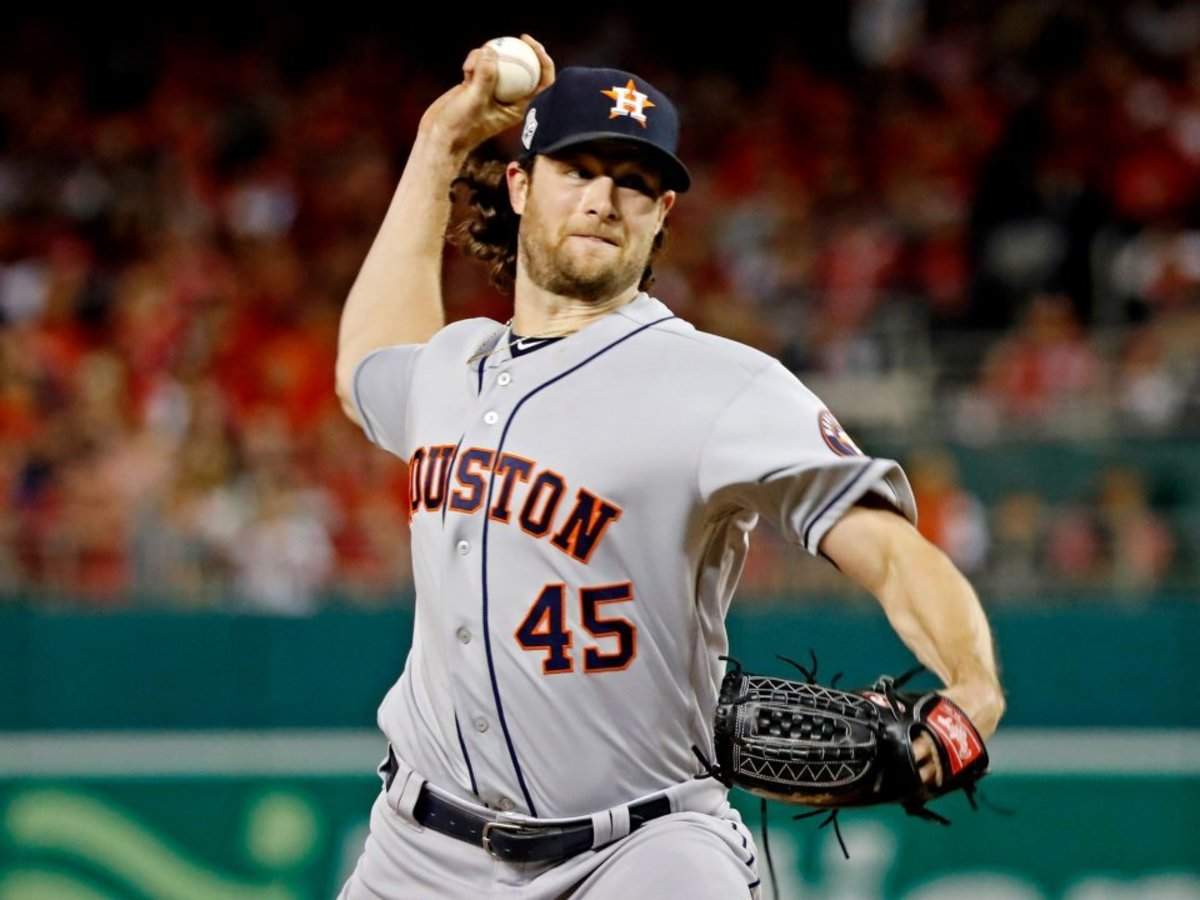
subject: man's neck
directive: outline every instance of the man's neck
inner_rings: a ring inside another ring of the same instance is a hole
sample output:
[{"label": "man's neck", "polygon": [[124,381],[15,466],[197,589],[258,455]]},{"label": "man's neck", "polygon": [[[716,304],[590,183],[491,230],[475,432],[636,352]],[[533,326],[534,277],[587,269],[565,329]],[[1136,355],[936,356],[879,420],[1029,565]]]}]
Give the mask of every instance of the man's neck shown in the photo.
[{"label": "man's neck", "polygon": [[596,320],[629,303],[641,293],[636,284],[606,301],[589,302],[548,292],[527,281],[519,280],[515,291],[512,330],[514,334],[528,337],[566,335],[580,330]]}]

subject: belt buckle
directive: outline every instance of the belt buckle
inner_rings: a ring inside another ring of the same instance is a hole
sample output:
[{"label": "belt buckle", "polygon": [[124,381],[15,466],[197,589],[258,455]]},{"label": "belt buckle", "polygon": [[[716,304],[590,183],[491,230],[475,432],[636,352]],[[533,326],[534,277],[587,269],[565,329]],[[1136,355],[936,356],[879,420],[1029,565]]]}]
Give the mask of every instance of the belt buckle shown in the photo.
[{"label": "belt buckle", "polygon": [[491,831],[495,829],[507,830],[517,833],[528,829],[521,823],[497,819],[484,823],[481,838],[481,845],[495,860],[506,861],[493,849],[491,841]]}]

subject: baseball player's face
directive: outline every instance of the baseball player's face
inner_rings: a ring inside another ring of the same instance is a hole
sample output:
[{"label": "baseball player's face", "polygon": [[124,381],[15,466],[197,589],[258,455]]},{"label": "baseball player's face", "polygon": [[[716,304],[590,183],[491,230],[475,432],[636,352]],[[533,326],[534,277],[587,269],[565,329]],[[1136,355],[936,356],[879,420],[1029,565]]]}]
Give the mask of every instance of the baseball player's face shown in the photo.
[{"label": "baseball player's face", "polygon": [[639,281],[649,258],[653,241],[675,199],[675,192],[662,190],[658,170],[626,152],[589,147],[550,157],[538,156],[532,174],[516,182],[512,208],[522,216],[519,234],[519,264],[533,283],[555,294],[596,302],[612,298]]}]

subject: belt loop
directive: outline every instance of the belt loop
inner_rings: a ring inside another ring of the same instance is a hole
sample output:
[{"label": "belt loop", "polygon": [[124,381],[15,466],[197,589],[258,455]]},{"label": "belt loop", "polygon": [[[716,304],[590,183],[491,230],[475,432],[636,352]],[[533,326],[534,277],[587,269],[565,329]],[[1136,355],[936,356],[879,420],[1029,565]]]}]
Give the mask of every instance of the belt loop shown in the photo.
[{"label": "belt loop", "polygon": [[424,830],[416,820],[413,811],[425,780],[419,776],[402,760],[393,753],[391,758],[395,760],[396,772],[386,790],[386,800],[390,807],[409,824],[418,830]]},{"label": "belt loop", "polygon": [[405,785],[398,799],[397,806],[399,813],[412,823],[420,830],[424,829],[417,822],[413,812],[425,781],[414,773],[410,773]]},{"label": "belt loop", "polygon": [[611,810],[613,824],[611,840],[618,840],[628,835],[631,829],[630,814],[630,809],[628,805],[622,805]]},{"label": "belt loop", "polygon": [[593,838],[592,849],[598,849],[612,841],[613,820],[612,809],[592,814],[591,819]]},{"label": "belt loop", "polygon": [[623,805],[593,814],[590,818],[593,832],[593,841],[592,848],[597,849],[607,844],[627,836],[631,830],[631,821],[629,805]]}]

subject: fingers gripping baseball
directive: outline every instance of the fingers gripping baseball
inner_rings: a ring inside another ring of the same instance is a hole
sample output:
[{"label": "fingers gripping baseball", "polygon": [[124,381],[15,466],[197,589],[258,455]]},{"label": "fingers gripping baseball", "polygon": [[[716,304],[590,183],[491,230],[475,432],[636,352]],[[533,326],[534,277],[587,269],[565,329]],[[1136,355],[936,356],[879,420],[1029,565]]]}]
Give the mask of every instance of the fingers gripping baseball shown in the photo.
[{"label": "fingers gripping baseball", "polygon": [[471,51],[464,63],[463,70],[464,76],[463,83],[482,106],[486,104],[492,96],[498,76],[497,53],[490,47],[485,46]]},{"label": "fingers gripping baseball", "polygon": [[530,45],[534,50],[539,60],[540,66],[540,79],[536,89],[535,94],[548,87],[554,82],[556,75],[555,65],[542,44],[528,34],[521,34],[521,40]]},{"label": "fingers gripping baseball", "polygon": [[532,95],[554,83],[555,65],[542,45],[529,35],[522,35],[521,40],[533,50],[539,61],[540,76],[538,86],[530,96],[511,103],[501,103],[494,95],[499,73],[497,52],[487,45],[473,49],[464,60],[462,81],[437,99],[426,112],[421,121],[422,130],[440,132],[457,150],[468,151],[484,141],[521,123]]}]

